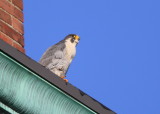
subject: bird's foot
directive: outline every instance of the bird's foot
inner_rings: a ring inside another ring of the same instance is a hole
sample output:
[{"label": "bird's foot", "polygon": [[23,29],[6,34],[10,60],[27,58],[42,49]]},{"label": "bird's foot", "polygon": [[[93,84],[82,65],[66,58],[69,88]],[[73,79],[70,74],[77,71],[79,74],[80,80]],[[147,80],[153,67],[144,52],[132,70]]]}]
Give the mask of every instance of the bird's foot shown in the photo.
[{"label": "bird's foot", "polygon": [[68,81],[67,79],[63,79],[67,76],[63,76],[59,77],[62,78],[65,82],[69,82]]},{"label": "bird's foot", "polygon": [[63,79],[67,76],[59,76]]},{"label": "bird's foot", "polygon": [[66,79],[62,79],[66,82],[68,82],[68,80]]}]

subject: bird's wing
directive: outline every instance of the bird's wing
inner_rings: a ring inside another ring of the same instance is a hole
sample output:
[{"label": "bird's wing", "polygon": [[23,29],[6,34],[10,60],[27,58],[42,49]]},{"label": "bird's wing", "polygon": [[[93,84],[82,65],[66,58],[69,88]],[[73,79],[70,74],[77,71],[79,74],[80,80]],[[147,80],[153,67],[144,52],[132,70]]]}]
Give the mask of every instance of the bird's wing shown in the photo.
[{"label": "bird's wing", "polygon": [[64,58],[64,52],[65,44],[60,42],[59,43],[47,49],[47,51],[43,54],[41,60],[40,58],[40,63],[44,66],[46,67],[51,65],[51,63],[53,67],[55,65],[60,62],[58,61],[61,60]]}]

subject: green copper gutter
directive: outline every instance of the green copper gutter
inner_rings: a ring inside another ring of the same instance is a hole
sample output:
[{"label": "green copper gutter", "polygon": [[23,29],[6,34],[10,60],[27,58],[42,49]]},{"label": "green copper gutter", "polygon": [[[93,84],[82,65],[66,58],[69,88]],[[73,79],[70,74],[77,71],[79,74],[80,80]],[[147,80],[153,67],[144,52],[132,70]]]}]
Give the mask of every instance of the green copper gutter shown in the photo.
[{"label": "green copper gutter", "polygon": [[[1,48],[0,53],[0,107],[7,111],[8,112],[14,114],[20,113],[29,114],[92,114],[101,113],[96,108],[103,108],[97,106],[102,106],[95,103],[96,102],[86,95],[84,95],[80,96],[77,92],[78,89],[73,88],[71,85],[64,83],[64,81],[55,76],[46,69],[41,66],[39,66],[33,62],[33,61],[22,58],[18,58],[21,62],[18,61],[15,54],[19,54],[20,57],[26,56],[22,54],[23,53],[17,52],[13,53],[13,56],[8,55],[5,51],[8,51],[6,50]],[[106,109],[108,110],[103,110],[103,112],[108,111],[108,114],[113,114],[112,110]],[[92,103],[90,104],[96,104],[91,106],[88,102]],[[23,60],[27,62],[23,64]],[[42,71],[42,74],[41,72],[39,76],[39,72]],[[32,65],[33,67],[35,69],[32,69]],[[11,50],[11,47],[7,47],[10,48]],[[30,68],[28,67],[31,66]],[[35,70],[38,69],[37,71]],[[42,70],[45,69],[44,71]]]},{"label": "green copper gutter", "polygon": [[46,114],[81,114],[79,113],[86,114],[93,114],[96,113],[85,106],[81,104],[57,88],[27,69],[9,57],[4,54],[4,53],[0,52],[0,94],[0,98],[19,113]]}]

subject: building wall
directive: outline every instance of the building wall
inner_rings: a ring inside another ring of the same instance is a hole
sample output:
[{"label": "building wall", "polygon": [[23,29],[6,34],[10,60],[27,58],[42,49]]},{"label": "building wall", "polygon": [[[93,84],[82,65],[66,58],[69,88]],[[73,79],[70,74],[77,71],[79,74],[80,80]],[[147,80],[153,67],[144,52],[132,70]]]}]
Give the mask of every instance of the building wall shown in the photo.
[{"label": "building wall", "polygon": [[23,15],[23,1],[21,0],[0,0],[0,39],[4,40],[6,42],[12,46],[16,48],[20,51],[24,53],[25,53],[24,46],[24,29],[23,24],[24,20]]}]

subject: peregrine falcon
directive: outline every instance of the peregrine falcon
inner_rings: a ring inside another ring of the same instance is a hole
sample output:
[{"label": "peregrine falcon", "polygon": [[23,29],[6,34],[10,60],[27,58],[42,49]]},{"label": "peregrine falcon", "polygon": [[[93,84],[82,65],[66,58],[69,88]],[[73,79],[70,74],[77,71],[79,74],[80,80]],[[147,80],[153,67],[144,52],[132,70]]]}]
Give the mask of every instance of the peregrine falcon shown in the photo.
[{"label": "peregrine falcon", "polygon": [[58,76],[60,77],[67,82],[69,81],[67,79],[63,79],[67,76],[65,76],[70,65],[76,53],[76,47],[80,39],[80,37],[78,35],[74,34],[70,34],[68,35],[64,38],[65,39],[61,41],[47,49],[42,56],[39,63],[41,64],[54,73]]}]

